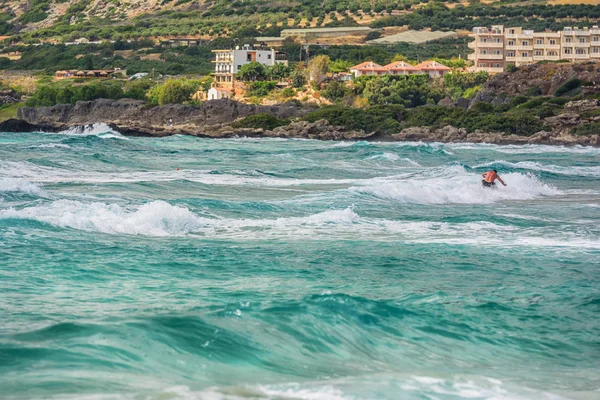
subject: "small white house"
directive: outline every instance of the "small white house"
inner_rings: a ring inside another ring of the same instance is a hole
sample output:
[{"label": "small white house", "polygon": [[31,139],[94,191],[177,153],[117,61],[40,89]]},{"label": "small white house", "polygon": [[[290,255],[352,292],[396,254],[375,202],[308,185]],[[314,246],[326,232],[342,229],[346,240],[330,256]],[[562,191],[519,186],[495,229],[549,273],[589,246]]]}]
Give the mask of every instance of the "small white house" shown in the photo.
[{"label": "small white house", "polygon": [[214,83],[211,88],[208,90],[207,99],[208,100],[229,99],[233,98],[233,93],[231,89],[217,87]]}]

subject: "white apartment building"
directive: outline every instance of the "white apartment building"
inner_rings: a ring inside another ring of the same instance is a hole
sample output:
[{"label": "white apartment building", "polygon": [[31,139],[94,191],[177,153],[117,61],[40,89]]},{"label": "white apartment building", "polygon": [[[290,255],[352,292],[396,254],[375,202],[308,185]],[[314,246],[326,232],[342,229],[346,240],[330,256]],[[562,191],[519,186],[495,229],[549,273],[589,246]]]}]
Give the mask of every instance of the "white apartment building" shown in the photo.
[{"label": "white apartment building", "polygon": [[491,73],[502,72],[509,63],[518,66],[545,60],[551,61],[568,60],[572,62],[591,61],[600,61],[600,28],[594,25],[591,29],[566,27],[560,32],[535,32],[531,30],[524,30],[520,27],[505,28],[501,25],[495,25],[490,28],[482,27],[475,27],[471,35],[475,40],[467,45],[475,52],[468,55],[469,60],[474,61],[474,71],[486,71]]},{"label": "white apartment building", "polygon": [[232,83],[234,74],[238,73],[239,69],[244,65],[255,61],[267,66],[272,66],[278,63],[283,63],[288,66],[287,54],[276,51],[272,49],[258,48],[256,49],[249,45],[244,45],[240,50],[239,46],[232,50],[214,50],[211,52],[215,53],[215,71],[214,73],[215,81],[221,83]]}]

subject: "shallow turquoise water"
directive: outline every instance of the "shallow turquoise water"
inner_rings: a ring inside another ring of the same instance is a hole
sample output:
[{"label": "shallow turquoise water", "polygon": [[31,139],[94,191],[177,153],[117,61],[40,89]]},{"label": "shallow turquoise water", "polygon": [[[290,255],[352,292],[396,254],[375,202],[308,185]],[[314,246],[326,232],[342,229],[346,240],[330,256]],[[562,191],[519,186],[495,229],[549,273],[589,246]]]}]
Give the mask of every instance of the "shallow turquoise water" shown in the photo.
[{"label": "shallow turquoise water", "polygon": [[[598,399],[600,388],[600,149],[538,146],[449,145],[414,143],[347,143],[264,139],[207,140],[185,137],[125,139],[100,127],[85,132],[0,134],[0,399],[336,399]],[[496,168],[509,186],[494,191],[481,189],[480,174],[490,168]]]}]

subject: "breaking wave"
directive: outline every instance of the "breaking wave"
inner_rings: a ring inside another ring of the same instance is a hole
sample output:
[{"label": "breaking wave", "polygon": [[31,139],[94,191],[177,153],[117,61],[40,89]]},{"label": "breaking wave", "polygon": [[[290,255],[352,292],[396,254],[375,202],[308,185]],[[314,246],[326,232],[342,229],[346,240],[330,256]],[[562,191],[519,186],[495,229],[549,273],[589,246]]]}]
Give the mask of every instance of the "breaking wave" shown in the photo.
[{"label": "breaking wave", "polygon": [[500,168],[502,167],[512,169],[518,169],[550,173],[559,175],[574,176],[585,176],[600,177],[600,166],[588,166],[584,167],[580,166],[567,166],[569,167],[554,165],[548,165],[537,162],[531,162],[527,161],[521,162],[510,162],[501,160],[491,162],[478,165],[472,168],[491,168],[495,167]]},{"label": "breaking wave", "polygon": [[18,178],[0,178],[0,193],[5,192],[19,192],[31,195],[43,197],[47,197],[48,195],[46,191],[45,191],[39,186],[26,180]]},{"label": "breaking wave", "polygon": [[96,124],[78,126],[72,127],[66,130],[58,132],[57,134],[71,136],[96,136],[103,139],[115,139],[130,140],[114,130],[108,125],[104,123],[94,123]]},{"label": "breaking wave", "polygon": [[400,180],[387,182],[375,185],[350,187],[351,191],[406,203],[421,204],[485,204],[508,200],[528,200],[546,196],[553,196],[561,194],[558,189],[542,182],[537,178],[530,174],[511,173],[502,175],[508,186],[504,187],[498,183],[498,187],[494,189],[482,188],[480,175],[466,172],[463,167],[455,166],[438,171],[438,176],[431,174],[427,176],[420,175]]}]

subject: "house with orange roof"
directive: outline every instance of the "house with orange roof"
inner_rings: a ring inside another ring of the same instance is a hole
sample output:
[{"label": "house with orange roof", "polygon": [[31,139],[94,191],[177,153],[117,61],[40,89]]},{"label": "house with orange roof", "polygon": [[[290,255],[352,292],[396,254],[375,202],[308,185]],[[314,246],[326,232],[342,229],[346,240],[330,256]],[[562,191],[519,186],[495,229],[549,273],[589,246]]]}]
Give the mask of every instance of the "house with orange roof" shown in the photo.
[{"label": "house with orange roof", "polygon": [[382,66],[371,61],[368,61],[352,67],[348,70],[354,75],[355,78],[362,76],[378,76],[387,74],[387,70]]},{"label": "house with orange roof", "polygon": [[426,61],[419,64],[415,67],[424,73],[428,73],[431,78],[435,78],[440,77],[447,73],[451,72],[451,68],[448,67],[442,64],[432,60]]},{"label": "house with orange roof", "polygon": [[390,75],[404,75],[417,74],[422,73],[420,69],[404,61],[396,61],[398,62],[393,62],[385,66],[384,67]]}]

